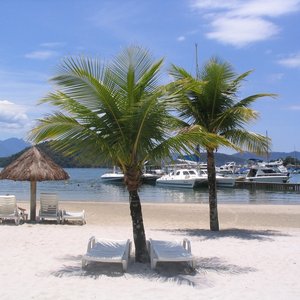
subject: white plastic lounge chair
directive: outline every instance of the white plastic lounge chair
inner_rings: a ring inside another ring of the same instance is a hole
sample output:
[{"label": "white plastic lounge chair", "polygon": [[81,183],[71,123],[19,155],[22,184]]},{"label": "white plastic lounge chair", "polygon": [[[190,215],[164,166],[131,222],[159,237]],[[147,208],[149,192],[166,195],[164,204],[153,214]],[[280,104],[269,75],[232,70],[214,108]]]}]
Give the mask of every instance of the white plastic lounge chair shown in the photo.
[{"label": "white plastic lounge chair", "polygon": [[188,262],[191,267],[194,268],[194,258],[191,252],[191,244],[189,240],[184,238],[182,242],[172,241],[166,241],[149,239],[148,244],[148,248],[150,256],[151,268],[154,269],[158,262]]},{"label": "white plastic lounge chair", "polygon": [[83,256],[82,261],[82,268],[85,268],[88,264],[88,262],[117,263],[121,263],[124,273],[127,269],[129,259],[131,250],[131,240],[102,240],[96,239],[94,236],[89,239],[87,250],[87,253]]},{"label": "white plastic lounge chair", "polygon": [[85,211],[77,212],[62,210],[62,216],[61,214],[62,224],[63,224],[68,220],[78,220],[82,222],[82,226],[83,225],[86,223],[85,216]]},{"label": "white plastic lounge chair", "polygon": [[58,202],[57,195],[54,193],[41,193],[40,198],[40,205],[39,218],[41,222],[45,219],[52,219],[57,220],[57,223],[60,223],[61,219],[61,212],[58,208]]},{"label": "white plastic lounge chair", "polygon": [[16,197],[13,195],[0,195],[0,219],[12,219],[14,220],[16,225],[19,225],[21,220],[25,220],[23,218],[22,212],[18,209],[16,201]]}]

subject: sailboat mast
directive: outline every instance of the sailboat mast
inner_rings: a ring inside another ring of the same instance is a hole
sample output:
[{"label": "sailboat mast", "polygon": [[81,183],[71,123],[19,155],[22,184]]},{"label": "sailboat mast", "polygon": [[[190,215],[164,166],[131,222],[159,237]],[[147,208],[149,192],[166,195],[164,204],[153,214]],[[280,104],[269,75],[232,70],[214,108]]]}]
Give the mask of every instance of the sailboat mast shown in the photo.
[{"label": "sailboat mast", "polygon": [[198,61],[198,46],[196,42],[195,45],[195,53],[196,69],[196,77],[198,81],[200,78],[199,68]]},{"label": "sailboat mast", "polygon": [[268,131],[266,131],[267,145],[267,155],[266,153],[267,162],[269,162],[270,155],[269,140],[268,135]]},{"label": "sailboat mast", "polygon": [[[195,44],[195,54],[196,70],[196,79],[199,80],[200,78],[199,68],[198,61],[198,46],[196,42]],[[195,152],[196,156],[196,160],[199,165],[200,161],[200,146],[199,143],[196,147],[196,154]]]}]

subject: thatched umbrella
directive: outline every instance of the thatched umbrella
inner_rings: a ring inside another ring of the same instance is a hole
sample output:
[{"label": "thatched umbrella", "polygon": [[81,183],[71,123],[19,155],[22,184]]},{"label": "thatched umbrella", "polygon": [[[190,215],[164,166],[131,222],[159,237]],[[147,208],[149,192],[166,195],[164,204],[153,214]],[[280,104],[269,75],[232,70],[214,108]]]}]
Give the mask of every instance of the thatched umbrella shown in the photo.
[{"label": "thatched umbrella", "polygon": [[30,213],[30,220],[35,222],[36,218],[36,182],[38,181],[61,180],[65,180],[69,178],[68,174],[50,158],[36,147],[32,147],[1,171],[0,175],[0,179],[8,179],[16,181],[30,181],[31,185]]}]

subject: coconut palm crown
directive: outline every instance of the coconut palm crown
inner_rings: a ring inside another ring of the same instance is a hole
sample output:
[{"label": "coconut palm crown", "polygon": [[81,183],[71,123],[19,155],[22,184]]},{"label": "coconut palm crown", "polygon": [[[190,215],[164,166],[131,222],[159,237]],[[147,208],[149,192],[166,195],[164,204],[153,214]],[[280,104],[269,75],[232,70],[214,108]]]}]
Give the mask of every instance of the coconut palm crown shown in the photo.
[{"label": "coconut palm crown", "polygon": [[[269,139],[262,135],[247,131],[244,126],[258,118],[259,113],[249,107],[258,99],[264,97],[274,97],[274,94],[257,94],[249,96],[243,99],[239,99],[239,90],[243,81],[252,72],[250,71],[238,75],[233,71],[233,67],[227,62],[223,62],[215,58],[211,58],[204,66],[202,70],[196,78],[185,70],[177,66],[173,65],[170,72],[176,81],[168,87],[175,91],[177,99],[176,107],[181,118],[186,121],[186,126],[193,126],[197,125],[206,131],[224,137],[236,149],[242,149],[261,154],[267,151],[269,143]],[[214,146],[209,145],[206,149],[207,156],[209,195],[210,217],[210,226],[211,230],[219,230],[219,226],[217,206],[216,177],[214,152],[219,148]]]},{"label": "coconut palm crown", "polygon": [[179,130],[184,123],[169,112],[169,102],[164,100],[164,89],[159,86],[160,72],[163,60],[155,61],[148,51],[138,46],[134,46],[125,49],[109,63],[104,63],[99,60],[81,57],[65,59],[52,81],[55,85],[56,90],[40,101],[56,106],[58,110],[38,120],[36,127],[30,132],[30,139],[36,142],[51,140],[54,148],[62,151],[68,155],[72,155],[80,153],[93,160],[120,167],[124,174],[124,181],[129,193],[130,212],[133,226],[133,235],[135,246],[135,257],[137,261],[144,262],[148,260],[148,256],[141,204],[138,192],[143,167],[145,162],[150,159],[158,160],[174,153],[188,152],[193,146],[198,143],[214,147],[222,141],[214,136],[206,133],[197,125],[188,130]]}]

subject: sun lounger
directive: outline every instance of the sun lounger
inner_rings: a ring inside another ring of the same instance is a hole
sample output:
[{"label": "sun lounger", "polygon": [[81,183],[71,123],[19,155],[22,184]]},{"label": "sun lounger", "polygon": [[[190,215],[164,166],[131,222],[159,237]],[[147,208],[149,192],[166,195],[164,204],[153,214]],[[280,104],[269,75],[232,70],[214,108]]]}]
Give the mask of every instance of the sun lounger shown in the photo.
[{"label": "sun lounger", "polygon": [[62,210],[61,221],[62,219],[62,224],[66,223],[65,222],[65,221],[72,220],[77,220],[81,221],[81,222],[83,226],[86,222],[85,217],[85,211],[78,212]]},{"label": "sun lounger", "polygon": [[12,219],[14,220],[16,225],[20,225],[20,221],[24,221],[23,214],[21,210],[19,209],[18,208],[16,201],[16,197],[13,195],[0,195],[0,219]]},{"label": "sun lounger", "polygon": [[154,269],[156,266],[157,262],[188,262],[192,269],[194,266],[194,258],[191,252],[191,245],[189,240],[184,238],[182,242],[173,241],[169,241],[157,240],[149,239],[148,244],[148,248],[150,255],[151,268]]},{"label": "sun lounger", "polygon": [[94,236],[89,239],[87,250],[87,253],[83,256],[82,261],[82,268],[85,268],[89,262],[115,263],[121,263],[124,273],[127,269],[128,263],[130,255],[131,247],[131,240],[104,240],[96,239]]},{"label": "sun lounger", "polygon": [[58,207],[58,202],[57,195],[54,193],[41,193],[40,198],[40,206],[39,217],[40,221],[42,221],[46,219],[53,219],[57,221],[57,223],[60,223],[61,219],[61,212]]}]

